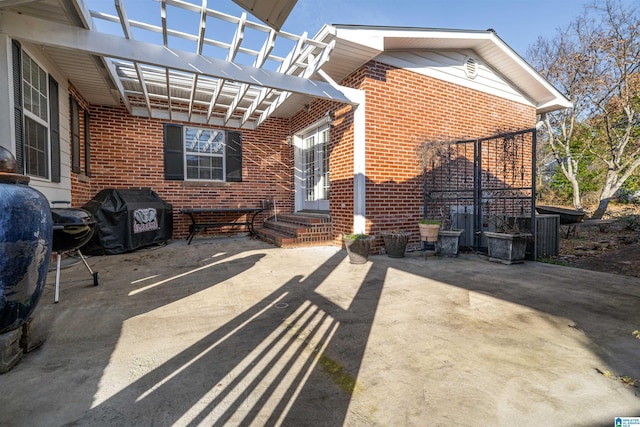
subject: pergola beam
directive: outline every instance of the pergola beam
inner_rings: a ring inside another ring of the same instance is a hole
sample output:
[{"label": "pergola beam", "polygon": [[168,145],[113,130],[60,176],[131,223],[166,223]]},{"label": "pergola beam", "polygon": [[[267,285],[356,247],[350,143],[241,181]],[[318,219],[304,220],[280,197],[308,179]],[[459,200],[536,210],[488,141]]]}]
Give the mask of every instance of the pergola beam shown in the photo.
[{"label": "pergola beam", "polygon": [[[42,45],[69,49],[110,58],[118,58],[201,75],[286,91],[304,94],[310,96],[350,103],[348,97],[340,90],[324,82],[315,82],[305,78],[234,63],[185,51],[173,50],[158,45],[83,29],[2,10],[0,14],[0,30],[18,39]],[[38,31],[30,30],[38,27]]]},{"label": "pergola beam", "polygon": [[[133,39],[132,34],[123,0],[115,0],[115,5],[123,32],[126,39]],[[150,116],[151,116],[152,112],[151,104],[145,82],[144,75],[141,70],[140,66],[138,62],[134,61],[135,70],[142,89],[143,96]]]}]

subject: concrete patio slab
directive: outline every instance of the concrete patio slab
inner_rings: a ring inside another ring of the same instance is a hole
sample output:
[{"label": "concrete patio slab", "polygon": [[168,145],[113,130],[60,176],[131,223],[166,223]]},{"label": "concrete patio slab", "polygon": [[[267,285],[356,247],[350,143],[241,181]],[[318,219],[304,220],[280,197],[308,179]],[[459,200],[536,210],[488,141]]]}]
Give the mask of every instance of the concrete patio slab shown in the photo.
[{"label": "concrete patio slab", "polygon": [[616,416],[640,416],[640,388],[627,385],[619,378],[640,379],[640,343],[631,333],[640,327],[640,283],[634,278],[531,262],[509,266],[490,262],[482,255],[464,255],[458,258],[437,258],[415,253],[401,259],[373,255],[365,265],[350,265],[345,251],[333,247],[281,249],[244,237],[219,239],[200,239],[188,246],[182,241],[129,254],[89,258],[89,263],[100,275],[100,286],[93,288],[91,278],[81,263],[62,269],[60,303],[53,304],[53,272],[35,315],[34,328],[46,334],[46,342],[0,378],[0,426],[108,425],[137,426],[153,425],[418,426],[612,426]]}]

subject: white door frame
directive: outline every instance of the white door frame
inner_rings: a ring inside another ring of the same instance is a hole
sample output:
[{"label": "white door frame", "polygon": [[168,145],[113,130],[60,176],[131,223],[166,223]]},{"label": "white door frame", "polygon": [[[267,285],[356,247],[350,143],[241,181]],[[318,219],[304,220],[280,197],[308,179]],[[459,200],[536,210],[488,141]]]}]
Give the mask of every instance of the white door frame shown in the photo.
[{"label": "white door frame", "polygon": [[[328,180],[328,171],[323,170],[328,167],[328,162],[325,158],[328,154],[328,150],[323,150],[323,134],[327,136],[326,145],[328,142],[330,128],[327,117],[298,132],[294,138],[295,148],[294,152],[295,166],[295,205],[296,211],[305,210],[310,210],[329,211],[329,196],[328,189],[324,188]],[[306,189],[309,182],[307,178],[307,168],[306,164],[308,151],[308,147],[305,146],[310,138],[314,138],[312,151],[313,159],[313,177],[312,181],[314,188]],[[311,196],[310,200],[307,196]]]}]

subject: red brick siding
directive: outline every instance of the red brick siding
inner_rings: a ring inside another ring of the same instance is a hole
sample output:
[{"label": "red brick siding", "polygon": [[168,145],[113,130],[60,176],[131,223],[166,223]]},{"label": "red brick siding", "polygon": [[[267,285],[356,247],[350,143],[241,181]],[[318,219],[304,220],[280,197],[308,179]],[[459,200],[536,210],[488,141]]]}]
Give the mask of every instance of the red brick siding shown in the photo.
[{"label": "red brick siding", "polygon": [[[174,181],[164,179],[163,125],[165,121],[131,116],[124,108],[92,106],[91,111],[92,162],[91,175],[91,196],[78,195],[78,204],[83,204],[99,191],[106,188],[151,188],[164,200],[172,204],[174,209],[174,238],[182,238],[188,234],[189,219],[178,211],[182,208],[205,207],[258,207],[264,199],[275,199],[279,211],[288,212],[292,211],[292,162],[293,150],[285,143],[288,132],[288,120],[276,119],[267,120],[258,130],[242,130],[243,150],[243,181],[230,183],[208,182]],[[212,234],[226,231],[213,229]],[[262,214],[257,218],[262,219],[267,214]]]},{"label": "red brick siding", "polygon": [[[368,232],[377,236],[382,231],[396,228],[413,232],[412,244],[418,244],[417,222],[423,215],[421,166],[417,154],[417,146],[420,141],[435,140],[454,140],[485,137],[504,131],[530,128],[535,125],[535,108],[409,71],[372,61],[365,66],[367,77],[361,86],[366,92],[367,123],[366,132],[366,168],[367,180],[366,203]],[[382,240],[377,238],[375,252],[382,244]],[[529,145],[527,157],[531,159],[531,150]]]},{"label": "red brick siding", "polygon": [[[75,207],[84,204],[84,200],[89,200],[92,196],[91,189],[91,185],[88,178],[85,174],[85,136],[87,129],[84,117],[84,112],[89,110],[89,105],[76,89],[70,83],[69,88],[69,96],[78,102],[79,109],[80,131],[80,160],[81,174],[75,173],[70,170],[71,191],[72,198],[71,205]],[[69,122],[68,127],[70,131],[69,140],[72,145],[71,115],[69,115]],[[72,157],[69,160],[70,168],[72,161]],[[72,156],[71,147],[71,145],[69,155]],[[90,125],[89,132],[91,132]]]},{"label": "red brick siding", "polygon": [[[163,121],[133,117],[121,108],[91,107],[92,157],[91,195],[104,188],[151,188],[177,209],[184,207],[227,206],[257,206],[262,199],[276,198],[279,213],[294,211],[293,147],[286,145],[286,138],[321,118],[329,111],[335,112],[334,126],[330,130],[331,212],[335,245],[341,245],[341,234],[351,232],[353,224],[353,106],[324,100],[312,102],[310,111],[301,111],[291,119],[271,119],[254,131],[243,131],[243,182],[198,184],[178,181],[165,181],[163,173]],[[502,131],[530,128],[535,125],[535,111],[532,107],[402,69],[371,61],[340,83],[345,86],[361,89],[366,92],[366,186],[367,232],[376,235],[388,229],[402,229],[414,233],[412,243],[418,243],[417,222],[423,215],[421,166],[415,150],[419,142],[427,140],[450,140],[486,137]],[[174,211],[174,238],[186,236],[188,223],[184,216]],[[74,189],[74,199],[84,203],[91,197]],[[379,250],[383,242],[378,238],[374,251]]]}]

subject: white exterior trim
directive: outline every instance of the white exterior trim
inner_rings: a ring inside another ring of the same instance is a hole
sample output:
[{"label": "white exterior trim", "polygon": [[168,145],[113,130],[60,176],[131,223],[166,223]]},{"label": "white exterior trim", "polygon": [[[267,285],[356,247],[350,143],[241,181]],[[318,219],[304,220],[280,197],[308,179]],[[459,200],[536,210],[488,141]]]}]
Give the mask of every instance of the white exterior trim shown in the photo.
[{"label": "white exterior trim", "polygon": [[331,120],[328,114],[321,119],[314,122],[302,129],[296,132],[292,137],[292,142],[294,149],[294,190],[295,188],[294,197],[294,210],[297,211],[303,210],[304,204],[304,194],[297,190],[303,187],[303,171],[297,167],[302,163],[303,140],[304,136],[312,131],[316,130],[330,123]]},{"label": "white exterior trim", "polygon": [[354,198],[353,229],[354,233],[366,233],[366,117],[365,92],[362,90],[344,88],[347,95],[354,103],[354,140],[353,144],[354,148]]},{"label": "white exterior trim", "polygon": [[[385,64],[404,69],[461,86],[476,90],[530,106],[537,107],[534,103],[515,88],[512,84],[497,73],[471,52],[459,51],[454,52],[450,51],[440,52],[431,51],[418,53],[410,52],[391,52],[380,55],[375,60]],[[475,78],[471,79],[466,76],[464,67],[465,59],[471,55],[478,63],[478,72]]]}]

